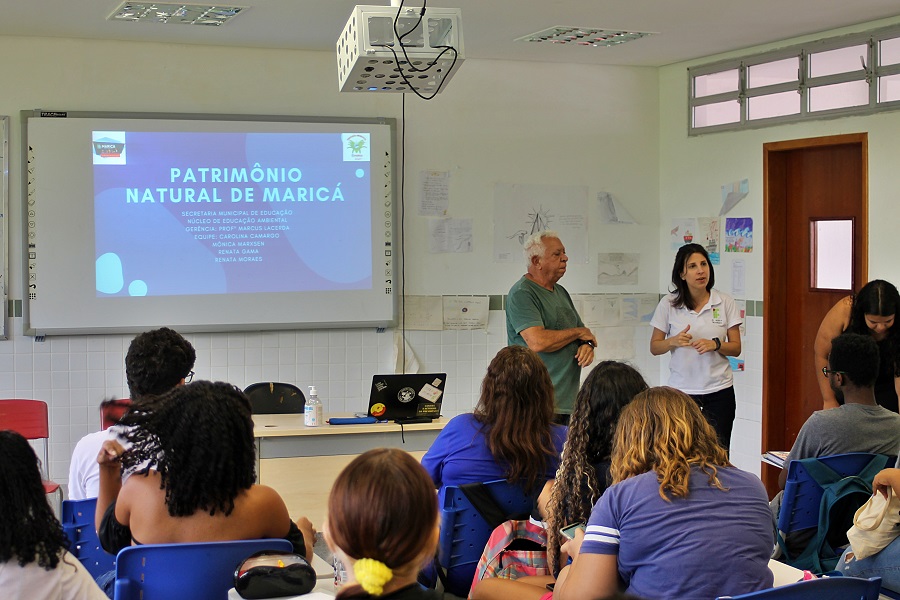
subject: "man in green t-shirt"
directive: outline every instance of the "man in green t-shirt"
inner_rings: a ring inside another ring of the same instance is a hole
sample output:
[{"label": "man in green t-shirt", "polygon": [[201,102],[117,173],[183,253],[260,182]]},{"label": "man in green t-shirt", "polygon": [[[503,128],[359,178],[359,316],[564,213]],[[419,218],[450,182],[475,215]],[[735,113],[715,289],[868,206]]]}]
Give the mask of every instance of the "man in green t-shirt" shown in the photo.
[{"label": "man in green t-shirt", "polygon": [[565,249],[556,232],[547,230],[534,234],[526,240],[523,247],[528,268],[527,273],[513,285],[507,296],[506,313],[508,344],[525,346],[538,353],[547,367],[555,388],[556,412],[563,415],[559,420],[566,421],[571,413],[579,385],[581,368],[588,366],[593,362],[597,340],[589,328],[585,327],[567,291],[557,283],[565,273],[568,259]]}]

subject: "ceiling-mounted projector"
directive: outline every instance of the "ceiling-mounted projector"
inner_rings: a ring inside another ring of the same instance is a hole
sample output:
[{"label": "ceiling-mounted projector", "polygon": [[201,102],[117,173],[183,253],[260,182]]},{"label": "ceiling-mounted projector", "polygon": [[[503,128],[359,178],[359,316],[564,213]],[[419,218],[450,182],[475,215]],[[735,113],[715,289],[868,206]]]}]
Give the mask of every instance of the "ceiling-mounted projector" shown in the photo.
[{"label": "ceiling-mounted projector", "polygon": [[404,7],[396,0],[392,0],[395,6],[356,6],[337,42],[339,89],[344,92],[414,93],[428,100],[442,90],[448,81],[458,70],[464,59],[460,9]]}]

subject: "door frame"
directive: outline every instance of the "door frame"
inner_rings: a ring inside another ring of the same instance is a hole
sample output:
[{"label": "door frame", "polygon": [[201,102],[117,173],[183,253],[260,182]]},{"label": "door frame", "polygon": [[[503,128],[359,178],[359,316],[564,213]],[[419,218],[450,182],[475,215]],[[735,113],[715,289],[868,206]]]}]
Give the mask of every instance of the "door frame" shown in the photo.
[{"label": "door frame", "polygon": [[[763,220],[764,224],[763,297],[765,315],[763,321],[763,359],[761,451],[789,449],[785,434],[786,403],[781,400],[785,397],[787,353],[797,346],[791,343],[786,296],[786,274],[782,263],[787,251],[787,231],[785,215],[786,191],[783,186],[776,186],[773,182],[783,182],[785,175],[785,164],[771,156],[777,153],[825,146],[860,145],[862,164],[861,183],[862,215],[856,231],[863,244],[860,281],[868,282],[868,133],[856,133],[763,143]],[[771,496],[778,489],[777,480],[779,469],[763,463],[761,472],[763,480]]]}]

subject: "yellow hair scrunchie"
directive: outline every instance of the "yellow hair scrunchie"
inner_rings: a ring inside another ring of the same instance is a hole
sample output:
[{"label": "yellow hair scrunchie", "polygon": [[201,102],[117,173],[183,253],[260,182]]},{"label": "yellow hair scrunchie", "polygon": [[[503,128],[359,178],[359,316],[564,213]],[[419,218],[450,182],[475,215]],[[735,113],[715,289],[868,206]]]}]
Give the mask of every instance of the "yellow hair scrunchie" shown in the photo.
[{"label": "yellow hair scrunchie", "polygon": [[357,581],[364,590],[371,595],[378,596],[382,594],[384,585],[390,581],[393,577],[393,571],[382,562],[372,559],[364,558],[356,561],[354,565],[354,574]]}]

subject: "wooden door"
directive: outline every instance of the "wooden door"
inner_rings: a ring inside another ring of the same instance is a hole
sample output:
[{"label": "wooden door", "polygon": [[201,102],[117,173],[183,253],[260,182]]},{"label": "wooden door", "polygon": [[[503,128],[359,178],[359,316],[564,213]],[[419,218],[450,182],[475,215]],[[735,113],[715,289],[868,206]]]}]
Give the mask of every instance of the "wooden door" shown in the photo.
[{"label": "wooden door", "polygon": [[[851,134],[764,144],[764,338],[762,450],[790,449],[800,428],[812,412],[822,408],[822,400],[813,359],[813,345],[820,322],[829,309],[849,292],[817,289],[813,285],[811,264],[813,260],[811,222],[822,219],[844,219],[853,221],[853,291],[858,290],[867,280],[867,134]],[[777,469],[763,465],[763,479],[771,496],[777,489]]]}]

